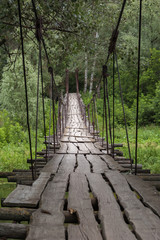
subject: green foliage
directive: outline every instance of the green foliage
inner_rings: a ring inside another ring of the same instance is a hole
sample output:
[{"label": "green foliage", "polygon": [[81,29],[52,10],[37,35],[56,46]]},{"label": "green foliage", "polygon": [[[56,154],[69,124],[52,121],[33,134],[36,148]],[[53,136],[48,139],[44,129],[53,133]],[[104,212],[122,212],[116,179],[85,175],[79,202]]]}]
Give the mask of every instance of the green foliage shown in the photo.
[{"label": "green foliage", "polygon": [[2,110],[4,111],[0,111],[0,143],[1,147],[2,147],[9,143],[19,143],[23,141],[26,141],[26,135],[23,130],[19,123],[17,122],[12,122],[10,119],[8,114],[6,110]]},{"label": "green foliage", "polygon": [[[23,76],[22,61],[21,57],[19,57],[16,62],[14,67],[13,65],[8,71],[8,66],[7,64],[5,68],[3,74],[1,86],[0,95],[1,109],[6,109],[9,113],[12,118],[17,119],[20,123],[21,125],[26,126],[26,111],[25,92]],[[30,121],[33,127],[35,124],[36,102],[36,83],[37,75],[35,70],[28,60],[27,62],[26,60],[26,69],[27,81],[28,93],[29,105],[30,117]]]},{"label": "green foliage", "polygon": [[[152,125],[148,126],[139,128],[138,141],[138,163],[142,164],[144,169],[151,169],[152,174],[153,173],[159,173],[160,171],[160,149],[159,145],[160,133],[160,127]],[[115,142],[118,143],[123,143],[124,146],[122,150],[124,154],[125,157],[129,157],[127,144],[125,132],[125,129],[121,127],[119,129],[118,126],[115,130]],[[133,160],[135,157],[135,127],[131,127],[130,129],[129,127],[129,137],[130,141],[131,153]]]}]

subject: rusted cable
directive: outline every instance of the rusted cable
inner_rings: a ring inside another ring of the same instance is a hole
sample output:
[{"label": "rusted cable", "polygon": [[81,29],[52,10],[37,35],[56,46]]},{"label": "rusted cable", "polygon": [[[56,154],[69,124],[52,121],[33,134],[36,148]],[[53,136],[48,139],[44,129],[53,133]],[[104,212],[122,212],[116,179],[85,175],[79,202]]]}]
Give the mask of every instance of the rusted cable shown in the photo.
[{"label": "rusted cable", "polygon": [[35,179],[34,174],[33,166],[32,149],[31,133],[30,129],[29,114],[28,97],[27,80],[26,76],[25,59],[24,52],[23,35],[22,26],[21,17],[21,13],[20,0],[18,0],[18,7],[19,19],[20,31],[20,35],[22,50],[22,59],[23,69],[24,81],[25,89],[26,105],[27,122],[27,124],[29,140],[30,153],[31,163],[32,177],[33,181]]},{"label": "rusted cable", "polygon": [[135,175],[137,175],[137,160],[138,144],[138,130],[139,120],[138,122],[139,118],[139,91],[140,75],[140,63],[141,57],[140,59],[141,55],[141,34],[142,18],[142,0],[140,0],[139,15],[139,29],[138,46],[138,71],[137,76],[138,74],[137,79],[137,102],[136,107],[137,105],[136,110],[136,134],[135,151]]},{"label": "rusted cable", "polygon": [[115,54],[113,51],[113,138],[112,151],[112,155],[114,159],[114,150],[115,136]]},{"label": "rusted cable", "polygon": [[38,125],[39,109],[39,86],[40,70],[41,65],[40,67],[41,62],[40,64],[41,46],[40,48],[41,43],[39,41],[39,56],[38,67],[38,71],[37,86],[37,97],[36,112],[36,128],[35,143],[35,163],[34,167],[35,165],[34,171],[35,169],[35,175],[37,172],[37,147],[38,131]]},{"label": "rusted cable", "polygon": [[120,95],[121,99],[122,106],[124,119],[126,134],[128,149],[129,157],[131,165],[131,172],[132,170],[132,161],[131,156],[130,145],[128,131],[126,117],[125,110],[124,106],[123,93],[122,89],[120,76],[118,63],[116,51],[115,53],[115,58],[117,69],[118,76],[119,82]]},{"label": "rusted cable", "polygon": [[106,137],[106,146],[107,154],[109,154],[109,150],[108,137],[108,126],[107,113],[106,98],[106,86],[107,70],[107,66],[105,65],[103,65],[103,72],[102,70],[103,76],[103,91],[104,97],[103,95],[104,105],[104,109],[105,121]]}]

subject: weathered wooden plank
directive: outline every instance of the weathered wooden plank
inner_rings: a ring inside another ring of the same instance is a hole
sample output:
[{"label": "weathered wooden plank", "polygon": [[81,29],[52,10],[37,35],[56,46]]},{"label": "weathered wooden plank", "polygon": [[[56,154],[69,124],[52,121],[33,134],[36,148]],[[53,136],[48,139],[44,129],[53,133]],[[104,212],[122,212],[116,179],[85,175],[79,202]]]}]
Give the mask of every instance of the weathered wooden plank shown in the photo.
[{"label": "weathered wooden plank", "polygon": [[72,239],[77,239],[77,237],[77,236],[81,236],[78,239],[85,239],[91,240],[95,239],[98,240],[102,239],[100,232],[98,228],[98,224],[95,219],[93,212],[93,209],[91,204],[91,200],[89,194],[88,183],[86,178],[84,174],[72,173],[70,177],[69,193],[68,202],[68,208],[76,211],[79,219],[80,224],[79,222],[78,229],[76,225],[77,232],[77,234],[75,230],[73,233],[75,233],[75,236],[72,235]]},{"label": "weathered wooden plank", "polygon": [[59,140],[62,142],[68,142],[69,141],[69,137],[68,136],[64,136]]},{"label": "weathered wooden plank", "polygon": [[88,143],[95,141],[94,139],[91,139],[87,137],[86,138],[82,137],[84,138],[81,138],[83,142],[90,142]]},{"label": "weathered wooden plank", "polygon": [[83,143],[84,142],[83,138],[79,137],[77,138],[76,139],[78,143]]},{"label": "weathered wooden plank", "polygon": [[124,175],[128,182],[131,186],[141,197],[145,205],[149,207],[160,217],[160,193],[149,183],[145,181],[144,181],[136,176],[132,175]]},{"label": "weathered wooden plank", "polygon": [[106,163],[107,164],[109,169],[116,170],[124,171],[122,170],[124,170],[123,167],[122,167],[116,162],[114,160],[111,156],[107,155],[103,155],[101,156],[100,156]]},{"label": "weathered wooden plank", "polygon": [[61,164],[58,170],[59,173],[68,172],[70,173],[74,171],[76,164],[76,156],[73,154],[66,154],[63,159]]},{"label": "weathered wooden plank", "polygon": [[44,189],[50,178],[50,173],[46,172],[42,172],[44,173],[41,173],[38,179],[34,182],[32,186],[30,186],[18,185],[16,189],[10,193],[8,197],[6,198],[4,202],[5,206],[25,207],[35,208],[37,205],[40,199],[42,193]]},{"label": "weathered wooden plank", "polygon": [[55,152],[59,154],[63,154],[67,153],[67,151],[68,147],[66,143],[63,142],[59,144],[61,145],[61,146],[59,150],[58,150]]},{"label": "weathered wooden plank", "polygon": [[102,146],[101,146],[99,142],[95,142],[94,145],[94,146],[100,150],[105,150],[106,148]]},{"label": "weathered wooden plank", "polygon": [[69,224],[68,229],[68,239],[71,240],[76,240],[74,239],[81,240],[85,240],[83,239],[87,240],[88,239],[86,235],[86,238],[81,231],[81,230],[79,226],[80,225],[77,225]]},{"label": "weathered wooden plank", "polygon": [[34,209],[20,208],[0,208],[0,220],[13,220],[18,222],[25,221],[29,221],[31,214],[35,211]]},{"label": "weathered wooden plank", "polygon": [[76,144],[79,150],[78,151],[79,154],[88,154],[91,152],[89,150],[84,143],[78,143]]},{"label": "weathered wooden plank", "polygon": [[[120,165],[124,168],[126,168],[130,169],[131,168],[131,164],[122,164]],[[142,169],[142,164],[137,164],[137,169]],[[132,164],[132,168],[135,169],[135,164]]]},{"label": "weathered wooden plank", "polygon": [[92,192],[97,199],[99,204],[99,219],[101,220],[102,228],[102,232],[104,239],[111,240],[134,240],[136,239],[124,220],[122,213],[118,204],[111,189],[108,184],[104,180],[100,174],[95,174],[91,173],[93,174],[87,174],[87,179],[88,177],[90,187]]},{"label": "weathered wooden plank", "polygon": [[45,166],[41,171],[42,172],[50,172],[48,173],[52,174],[56,173],[62,160],[62,158],[65,156],[62,154],[55,154],[53,157]]},{"label": "weathered wooden plank", "polygon": [[76,146],[72,143],[67,143],[68,149],[67,148],[67,153],[72,154],[77,154],[78,152],[78,150]]},{"label": "weathered wooden plank", "polygon": [[28,235],[26,239],[29,240],[47,240],[56,239],[65,240],[65,236],[64,219],[63,209],[65,196],[66,189],[67,189],[69,174],[63,173],[65,174],[56,174],[56,175],[53,180],[49,182],[45,190],[41,200],[40,203],[40,208],[35,212],[33,214],[30,226]]},{"label": "weathered wooden plank", "polygon": [[151,240],[155,240],[160,239],[160,221],[159,217],[154,214],[151,210],[143,205],[141,201],[137,198],[135,194],[130,188],[124,176],[117,171],[107,171],[105,174],[106,178],[107,177],[115,191],[118,197],[120,204],[123,206],[125,214],[133,228],[134,231],[136,235],[140,239],[146,240],[150,239]]},{"label": "weathered wooden plank", "polygon": [[99,149],[95,147],[93,143],[85,143],[86,147],[88,148],[91,153],[91,154],[95,155],[94,154],[98,155],[103,154]]},{"label": "weathered wooden plank", "polygon": [[[65,235],[65,230],[64,226],[53,226],[48,223],[49,222],[42,224],[37,225],[39,226],[33,226],[31,225],[29,230],[29,234],[26,239],[27,240],[55,240],[53,239],[60,240],[66,240]],[[45,228],[44,225],[45,224]]]},{"label": "weathered wooden plank", "polygon": [[80,173],[87,173],[91,172],[90,168],[90,164],[89,163],[84,156],[85,155],[77,155],[77,163],[78,165],[76,169],[75,168],[75,172]]},{"label": "weathered wooden plank", "polygon": [[87,155],[86,157],[87,159],[90,163],[91,164],[93,173],[104,173],[107,169],[108,171],[108,167],[107,164],[99,157],[101,156],[95,155],[97,156],[93,155]]},{"label": "weathered wooden plank", "polygon": [[77,143],[77,141],[75,137],[69,137],[69,142],[73,143]]},{"label": "weathered wooden plank", "polygon": [[28,228],[28,226],[23,224],[6,223],[0,223],[0,238],[3,239],[1,240],[10,238],[19,239],[25,239]]}]

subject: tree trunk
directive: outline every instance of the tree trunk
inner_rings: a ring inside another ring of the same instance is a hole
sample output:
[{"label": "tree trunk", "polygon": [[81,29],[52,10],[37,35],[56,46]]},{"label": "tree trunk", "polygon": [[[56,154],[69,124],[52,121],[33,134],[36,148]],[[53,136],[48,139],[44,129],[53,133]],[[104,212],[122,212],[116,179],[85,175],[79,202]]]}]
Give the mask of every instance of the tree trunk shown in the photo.
[{"label": "tree trunk", "polygon": [[84,88],[84,93],[86,93],[87,89],[88,75],[88,59],[86,51],[85,54],[85,75]]},{"label": "tree trunk", "polygon": [[92,93],[93,83],[94,78],[95,68],[97,56],[97,38],[99,37],[98,32],[96,32],[95,41],[95,52],[94,59],[92,67],[91,77],[90,82],[90,88],[89,92]]}]

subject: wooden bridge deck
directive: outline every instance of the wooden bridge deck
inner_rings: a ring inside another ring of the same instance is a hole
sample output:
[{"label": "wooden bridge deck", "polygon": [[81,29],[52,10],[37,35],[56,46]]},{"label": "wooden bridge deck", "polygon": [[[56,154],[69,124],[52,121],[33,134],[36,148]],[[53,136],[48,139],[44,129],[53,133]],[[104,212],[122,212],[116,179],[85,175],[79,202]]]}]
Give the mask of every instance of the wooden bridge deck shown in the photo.
[{"label": "wooden bridge deck", "polygon": [[[109,156],[104,154],[103,149],[88,131],[82,118],[76,94],[69,94],[68,120],[64,135],[61,139],[60,147],[49,162],[42,168],[38,179],[30,186],[19,185],[5,200],[3,204],[7,207],[17,207],[33,209],[29,225],[17,224],[15,229],[19,232],[19,238],[25,238],[28,240],[90,240],[130,240],[138,239],[145,240],[160,240],[160,193],[152,186],[138,177],[128,174],[121,165],[120,165]],[[0,223],[0,236],[3,236],[1,228],[5,225]],[[10,224],[7,228],[10,229]]]}]

